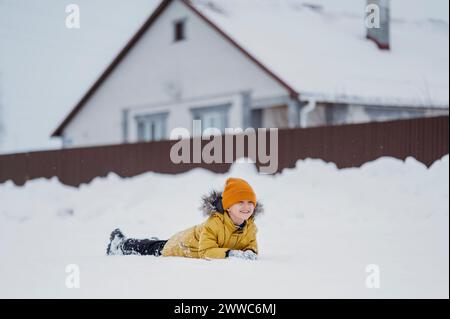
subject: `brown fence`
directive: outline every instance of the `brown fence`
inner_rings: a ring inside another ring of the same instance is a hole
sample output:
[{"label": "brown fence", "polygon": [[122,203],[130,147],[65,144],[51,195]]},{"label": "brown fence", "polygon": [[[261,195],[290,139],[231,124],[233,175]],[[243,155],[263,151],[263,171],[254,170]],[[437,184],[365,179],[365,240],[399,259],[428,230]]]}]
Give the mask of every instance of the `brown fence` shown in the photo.
[{"label": "brown fence", "polygon": [[[428,166],[449,152],[449,116],[439,117],[333,126],[299,129],[279,129],[278,134],[278,172],[285,168],[292,168],[299,159],[318,158],[328,162],[334,162],[338,168],[356,167],[382,156],[389,156],[401,159],[411,156]],[[218,173],[227,172],[231,163],[209,164],[202,163],[174,164],[170,159],[170,149],[177,141],[160,141],[146,143],[126,144],[43,151],[3,155],[0,156],[0,182],[11,180],[18,185],[22,185],[28,180],[44,177],[49,178],[57,176],[62,183],[74,186],[86,183],[99,176],[105,176],[111,171],[123,177],[129,177],[150,171],[172,174],[184,172],[196,167],[202,167]],[[201,141],[204,146],[209,141]],[[256,166],[260,167],[261,163],[257,161]]]}]

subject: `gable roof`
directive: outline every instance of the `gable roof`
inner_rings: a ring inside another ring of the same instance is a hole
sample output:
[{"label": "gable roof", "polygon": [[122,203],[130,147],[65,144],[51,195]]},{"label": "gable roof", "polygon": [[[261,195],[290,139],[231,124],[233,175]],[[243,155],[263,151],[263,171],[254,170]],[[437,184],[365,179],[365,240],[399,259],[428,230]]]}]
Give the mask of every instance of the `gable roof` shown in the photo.
[{"label": "gable roof", "polygon": [[[162,0],[159,6],[155,9],[147,20],[125,46],[111,63],[77,104],[63,121],[51,135],[53,137],[61,136],[64,129],[68,124],[77,114],[100,86],[138,41],[141,37],[153,24],[161,14],[168,6],[171,2],[177,0]],[[299,97],[297,91],[276,75],[257,59],[225,33],[204,15],[188,0],[178,0],[182,2],[210,26],[215,30],[240,51],[289,92],[290,96],[295,98]]]},{"label": "gable roof", "polygon": [[[434,8],[430,1],[416,0],[397,0],[391,2],[391,51],[380,51],[375,44],[365,38],[364,11],[365,0],[342,0],[338,2],[333,0],[179,0],[283,87],[294,97],[311,98],[326,102],[399,106],[448,108],[449,62],[448,15],[442,13],[447,0],[435,0],[439,5]],[[81,109],[109,75],[173,0],[163,0],[157,8],[54,132],[51,136],[60,136],[66,126]]]}]

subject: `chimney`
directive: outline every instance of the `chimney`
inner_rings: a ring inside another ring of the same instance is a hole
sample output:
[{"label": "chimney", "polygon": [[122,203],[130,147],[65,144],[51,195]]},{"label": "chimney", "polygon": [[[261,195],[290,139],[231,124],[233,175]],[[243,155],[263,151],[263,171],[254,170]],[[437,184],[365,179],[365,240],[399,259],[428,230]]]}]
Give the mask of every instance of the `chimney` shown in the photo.
[{"label": "chimney", "polygon": [[390,50],[390,5],[389,0],[367,0],[366,13],[366,38],[371,40],[376,43],[379,49],[386,50]]}]

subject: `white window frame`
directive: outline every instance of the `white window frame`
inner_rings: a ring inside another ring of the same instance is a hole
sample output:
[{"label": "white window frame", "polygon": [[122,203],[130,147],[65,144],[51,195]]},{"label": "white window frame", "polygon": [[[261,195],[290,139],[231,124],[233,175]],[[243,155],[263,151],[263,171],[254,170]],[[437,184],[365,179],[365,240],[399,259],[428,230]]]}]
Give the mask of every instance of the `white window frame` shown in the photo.
[{"label": "white window frame", "polygon": [[204,122],[205,122],[204,117],[215,113],[221,115],[221,120],[220,127],[214,127],[220,130],[222,134],[223,134],[228,126],[229,120],[229,111],[231,107],[230,103],[222,104],[213,106],[201,107],[195,107],[190,109],[193,120],[201,120],[201,131],[203,136],[204,130],[211,127],[205,127]]},{"label": "white window frame", "polygon": [[[147,142],[154,141],[163,140],[167,139],[167,119],[169,112],[161,112],[163,113],[147,114],[137,115],[135,116],[137,140],[139,142]],[[160,134],[154,130],[159,123],[160,127]],[[141,127],[145,130],[143,132]]]}]

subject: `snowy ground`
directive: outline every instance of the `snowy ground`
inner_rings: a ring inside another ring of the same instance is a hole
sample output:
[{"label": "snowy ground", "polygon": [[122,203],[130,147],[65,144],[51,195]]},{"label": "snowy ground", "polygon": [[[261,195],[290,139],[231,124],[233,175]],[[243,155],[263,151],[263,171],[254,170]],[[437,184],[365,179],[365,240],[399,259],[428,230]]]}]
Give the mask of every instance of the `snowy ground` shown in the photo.
[{"label": "snowy ground", "polygon": [[[201,298],[330,298],[449,297],[449,160],[447,155],[428,169],[410,157],[405,162],[390,158],[381,158],[358,169],[337,170],[334,165],[318,160],[299,161],[296,168],[275,176],[258,175],[250,164],[235,164],[227,175],[217,175],[204,170],[196,170],[177,176],[171,176],[148,173],[126,180],[112,174],[77,189],[61,185],[56,179],[30,181],[23,187],[16,187],[10,182],[0,184],[0,297],[75,298],[86,297]],[[198,209],[200,196],[214,187],[219,189],[229,175],[248,179],[267,210],[258,220],[260,253],[259,261],[225,260],[210,261],[168,257],[106,257],[105,250],[110,231],[119,225],[128,236],[144,237],[157,235],[164,239],[172,233],[204,220]],[[80,288],[66,288],[66,267],[69,263],[78,265],[80,272]],[[366,288],[366,265],[374,264],[379,267],[380,288]]]}]

